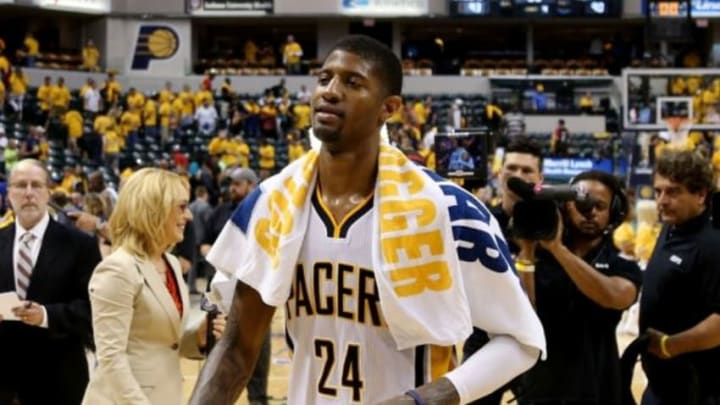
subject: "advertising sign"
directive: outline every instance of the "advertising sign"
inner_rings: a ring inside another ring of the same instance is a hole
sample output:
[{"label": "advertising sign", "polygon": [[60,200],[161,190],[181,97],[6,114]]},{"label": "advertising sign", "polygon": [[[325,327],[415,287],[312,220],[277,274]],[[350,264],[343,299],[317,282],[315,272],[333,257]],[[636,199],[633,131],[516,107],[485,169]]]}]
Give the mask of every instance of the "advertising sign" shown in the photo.
[{"label": "advertising sign", "polygon": [[219,15],[226,16],[249,15],[259,15],[272,14],[274,5],[273,0],[188,0],[188,13],[195,15]]},{"label": "advertising sign", "polygon": [[371,16],[417,16],[429,14],[428,0],[338,0],[341,2],[340,7],[340,13],[346,15]]}]

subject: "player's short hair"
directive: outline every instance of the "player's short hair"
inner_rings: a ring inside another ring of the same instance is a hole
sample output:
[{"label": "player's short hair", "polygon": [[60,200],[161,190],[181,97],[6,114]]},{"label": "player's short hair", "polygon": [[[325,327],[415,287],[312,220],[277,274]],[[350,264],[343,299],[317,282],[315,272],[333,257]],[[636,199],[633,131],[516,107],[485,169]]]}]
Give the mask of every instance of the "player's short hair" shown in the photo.
[{"label": "player's short hair", "polygon": [[696,193],[703,191],[710,193],[713,191],[713,174],[710,162],[699,154],[693,151],[685,150],[665,150],[657,160],[654,169],[654,174],[667,178],[673,182],[681,184],[686,187],[689,192]]},{"label": "player's short hair", "polygon": [[366,60],[370,61],[374,66],[373,71],[381,80],[385,88],[388,95],[401,95],[402,91],[403,77],[402,65],[399,59],[388,46],[370,37],[363,35],[350,35],[342,38],[335,43],[328,53],[328,57],[333,51],[340,50],[355,54]]},{"label": "player's short hair", "polygon": [[542,150],[540,146],[529,138],[525,136],[517,136],[510,142],[505,151],[505,154],[511,153],[528,154],[533,156],[538,159],[538,168],[541,173],[542,171],[543,163],[543,159]]}]

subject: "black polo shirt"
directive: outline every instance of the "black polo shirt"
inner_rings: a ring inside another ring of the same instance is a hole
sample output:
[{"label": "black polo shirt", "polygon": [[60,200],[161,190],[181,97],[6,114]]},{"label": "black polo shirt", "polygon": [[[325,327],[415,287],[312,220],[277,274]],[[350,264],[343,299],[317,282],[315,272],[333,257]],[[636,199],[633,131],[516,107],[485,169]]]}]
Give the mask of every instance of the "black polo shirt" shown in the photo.
[{"label": "black polo shirt", "polygon": [[[667,334],[675,334],[692,328],[712,314],[720,314],[720,231],[712,227],[709,211],[679,226],[664,226],[658,238],[656,247],[645,271],[644,286],[640,309],[640,331],[651,327]],[[686,403],[695,375],[700,388],[699,393],[704,396],[720,394],[720,347],[709,350],[682,355],[670,360],[662,360],[650,354],[643,354],[642,362],[652,390],[658,395],[679,403]]]},{"label": "black polo shirt", "polygon": [[[547,344],[547,360],[540,362],[524,376],[523,389],[519,395],[523,403],[563,401],[573,403],[611,405],[620,404],[620,373],[619,356],[615,332],[623,311],[601,307],[581,292],[560,265],[549,252],[539,248],[537,257],[535,277],[536,309],[545,331]],[[598,271],[609,276],[618,276],[628,280],[640,288],[642,275],[636,263],[622,258],[608,235],[600,245],[588,253],[583,259]]]}]

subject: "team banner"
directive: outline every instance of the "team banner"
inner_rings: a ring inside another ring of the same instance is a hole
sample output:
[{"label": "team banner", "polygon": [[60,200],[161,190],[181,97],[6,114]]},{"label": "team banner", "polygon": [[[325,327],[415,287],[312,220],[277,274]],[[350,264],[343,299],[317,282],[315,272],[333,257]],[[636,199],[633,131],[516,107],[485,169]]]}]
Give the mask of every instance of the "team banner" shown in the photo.
[{"label": "team banner", "polygon": [[274,6],[273,0],[188,0],[188,13],[195,15],[257,15],[272,14]]},{"label": "team banner", "polygon": [[428,14],[429,10],[428,0],[340,0],[340,13],[346,15],[371,16],[416,16]]}]

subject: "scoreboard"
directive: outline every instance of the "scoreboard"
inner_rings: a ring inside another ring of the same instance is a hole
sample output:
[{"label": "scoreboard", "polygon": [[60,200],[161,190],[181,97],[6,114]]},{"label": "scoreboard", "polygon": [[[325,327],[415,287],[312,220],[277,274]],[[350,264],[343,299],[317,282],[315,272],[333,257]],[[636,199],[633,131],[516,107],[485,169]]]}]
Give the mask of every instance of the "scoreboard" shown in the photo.
[{"label": "scoreboard", "polygon": [[449,0],[449,7],[450,15],[455,16],[516,17],[619,17],[622,9],[621,0]]}]

